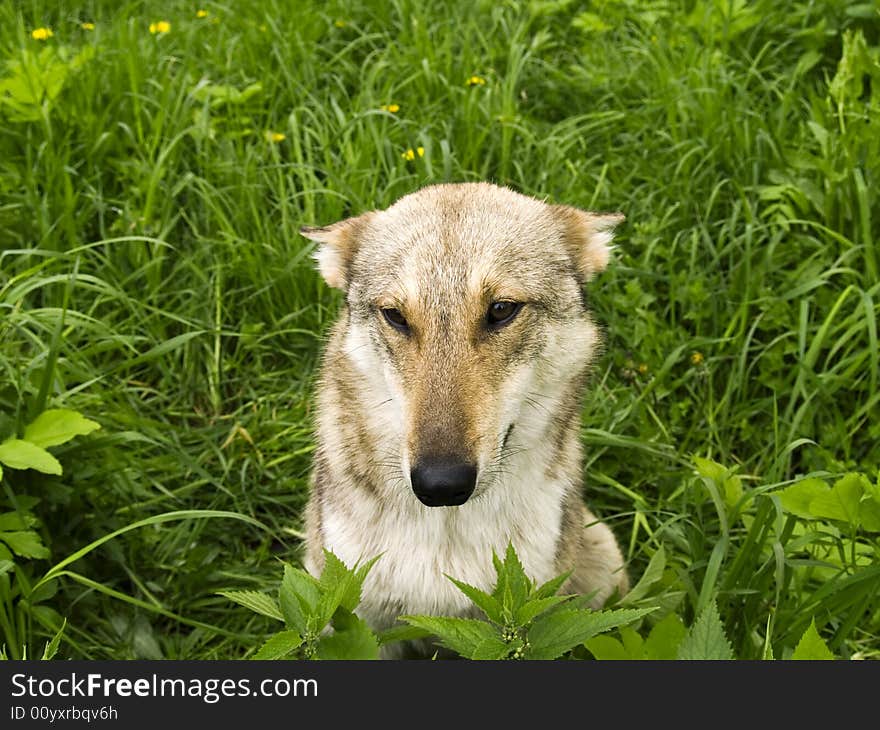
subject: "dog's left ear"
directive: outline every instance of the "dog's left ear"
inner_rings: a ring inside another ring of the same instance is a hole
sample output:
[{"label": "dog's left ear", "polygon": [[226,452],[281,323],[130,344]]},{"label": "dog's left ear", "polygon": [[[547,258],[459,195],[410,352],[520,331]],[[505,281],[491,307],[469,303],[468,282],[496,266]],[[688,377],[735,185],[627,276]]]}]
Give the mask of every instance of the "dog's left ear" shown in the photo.
[{"label": "dog's left ear", "polygon": [[563,205],[555,205],[553,210],[563,224],[565,240],[571,256],[584,282],[588,281],[606,268],[610,255],[614,230],[626,217],[620,213],[594,213]]},{"label": "dog's left ear", "polygon": [[364,227],[372,213],[366,213],[360,216],[349,218],[324,227],[300,227],[300,233],[307,238],[320,244],[313,256],[317,263],[319,271],[327,283],[332,287],[347,291],[349,285],[350,269],[359,244],[359,239]]}]

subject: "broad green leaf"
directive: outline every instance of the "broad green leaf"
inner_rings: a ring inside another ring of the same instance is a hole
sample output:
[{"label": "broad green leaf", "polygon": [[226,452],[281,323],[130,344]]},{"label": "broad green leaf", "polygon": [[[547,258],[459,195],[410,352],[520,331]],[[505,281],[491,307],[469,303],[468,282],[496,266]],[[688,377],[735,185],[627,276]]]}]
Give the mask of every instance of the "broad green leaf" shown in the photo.
[{"label": "broad green leaf", "polygon": [[872,499],[863,499],[859,506],[859,522],[863,530],[870,532],[880,532],[880,504]]},{"label": "broad green leaf", "polygon": [[470,657],[473,660],[488,660],[488,661],[505,659],[510,655],[511,651],[514,647],[507,643],[499,636],[494,636],[485,639],[474,649]]},{"label": "broad green leaf", "polygon": [[404,616],[400,618],[412,625],[423,629],[438,637],[442,645],[467,658],[471,658],[477,649],[486,641],[500,636],[498,631],[490,624],[486,622],[472,619],[445,617],[417,616]]},{"label": "broad green leaf", "polygon": [[315,616],[320,596],[320,588],[317,580],[306,572],[285,563],[282,582],[279,593],[279,604],[286,624],[301,633],[305,633],[311,628],[318,630],[324,626],[309,626],[315,623]]},{"label": "broad green leaf", "polygon": [[631,658],[643,658],[645,654],[644,646],[645,642],[641,635],[634,629],[628,626],[622,626],[619,631],[624,647]]},{"label": "broad green leaf", "polygon": [[800,640],[791,657],[792,660],[834,660],[834,656],[820,636],[815,626],[815,622],[813,619]]},{"label": "broad green leaf", "polygon": [[9,439],[0,444],[0,461],[12,468],[19,469],[33,469],[47,474],[62,475],[62,465],[46,450],[28,441],[19,439]]},{"label": "broad green leaf", "polygon": [[375,635],[364,621],[343,607],[334,616],[333,623],[334,629],[333,633],[325,634],[320,637],[317,647],[316,658],[324,660],[373,660],[379,658],[379,643]]},{"label": "broad green leaf", "polygon": [[218,594],[257,613],[283,622],[284,618],[278,605],[271,597],[263,593],[256,591],[219,591]]},{"label": "broad green leaf", "polygon": [[686,628],[680,618],[675,614],[670,613],[653,627],[644,643],[644,658],[652,660],[674,660],[677,656],[678,650],[687,632]]},{"label": "broad green leaf", "polygon": [[40,447],[45,448],[62,444],[80,435],[85,435],[100,428],[100,424],[84,417],[78,412],[66,409],[51,409],[43,412],[25,429],[24,439]]},{"label": "broad green leaf", "polygon": [[496,598],[473,586],[455,579],[450,576],[445,576],[452,582],[478,607],[482,610],[489,619],[497,623],[504,623],[504,617],[501,605]]},{"label": "broad green leaf", "polygon": [[302,645],[302,639],[298,632],[291,630],[286,630],[277,633],[270,637],[252,657],[255,660],[272,660],[281,659],[287,656],[296,649]]},{"label": "broad green leaf", "polygon": [[814,516],[810,509],[810,503],[817,497],[830,491],[830,487],[822,480],[814,477],[810,477],[797,482],[780,491],[776,492],[784,509],[802,519],[813,519]]},{"label": "broad green leaf", "polygon": [[357,565],[350,569],[336,556],[332,552],[324,550],[325,562],[319,582],[321,593],[316,612],[318,616],[319,623],[325,624],[333,615],[338,607],[342,606],[352,612],[360,602],[362,585],[365,578],[370,569],[378,558],[374,558],[362,566]]},{"label": "broad green leaf", "polygon": [[563,609],[536,619],[527,632],[530,646],[526,653],[527,659],[555,659],[576,646],[583,644],[591,637],[608,630],[637,620],[654,609],[624,609],[603,611],[569,610]]},{"label": "broad green leaf", "polygon": [[0,532],[9,531],[25,530],[32,526],[36,523],[36,519],[31,515],[26,513],[12,512],[7,512],[0,515]]},{"label": "broad green leaf", "polygon": [[862,526],[866,531],[875,532],[880,532],[880,474],[879,472],[876,482],[872,483],[866,478],[863,483],[865,491],[860,507],[859,518]]},{"label": "broad green leaf", "polygon": [[588,639],[585,643],[587,648],[597,660],[631,660],[637,658],[630,655],[622,643],[614,637],[604,635],[600,635]]},{"label": "broad green leaf", "polygon": [[637,602],[647,594],[652,586],[662,578],[666,563],[666,557],[665,548],[661,545],[651,558],[645,571],[637,583],[621,600],[621,605],[631,605]]},{"label": "broad green leaf", "polygon": [[687,633],[679,647],[677,658],[681,660],[729,660],[734,659],[733,652],[725,633],[724,628],[716,607],[714,601],[708,604],[700,616]]},{"label": "broad green leaf", "polygon": [[49,550],[43,545],[39,534],[33,531],[0,532],[0,540],[6,543],[13,553],[22,557],[40,559],[48,558],[50,554]]},{"label": "broad green leaf", "polygon": [[854,526],[858,525],[859,507],[864,488],[860,480],[865,478],[858,474],[847,474],[835,483],[831,490],[818,495],[811,500],[809,509],[816,518],[832,519],[842,521]]}]

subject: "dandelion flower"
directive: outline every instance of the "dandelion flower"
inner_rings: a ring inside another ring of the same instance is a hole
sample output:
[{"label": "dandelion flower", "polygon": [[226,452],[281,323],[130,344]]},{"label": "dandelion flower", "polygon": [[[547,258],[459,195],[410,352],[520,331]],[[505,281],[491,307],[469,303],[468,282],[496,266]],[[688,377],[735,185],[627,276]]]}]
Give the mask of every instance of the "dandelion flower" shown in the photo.
[{"label": "dandelion flower", "polygon": [[393,104],[381,105],[380,110],[388,112],[393,114],[398,112],[401,107],[397,104],[391,103]]},{"label": "dandelion flower", "polygon": [[467,86],[486,85],[486,79],[479,76],[473,75],[467,79],[466,84]]},{"label": "dandelion flower", "polygon": [[91,31],[95,29],[95,24],[91,22],[83,22],[82,24],[81,22],[81,27],[84,31],[85,30]]},{"label": "dandelion flower", "polygon": [[45,27],[41,27],[33,30],[31,34],[33,39],[37,40],[44,41],[50,38],[54,35],[51,28]]},{"label": "dandelion flower", "polygon": [[647,374],[649,370],[649,367],[647,363],[641,363],[638,367],[638,372],[643,375]]},{"label": "dandelion flower", "polygon": [[205,18],[209,15],[208,11],[203,9],[200,9],[196,11],[196,17],[200,19],[204,19]]},{"label": "dandelion flower", "polygon": [[704,356],[700,351],[696,351],[691,354],[690,359],[691,365],[698,366],[704,362]]},{"label": "dandelion flower", "polygon": [[164,20],[149,24],[149,32],[152,34],[164,34],[170,32],[171,28],[170,22]]},{"label": "dandelion flower", "polygon": [[424,147],[418,147],[414,150],[411,148],[407,149],[401,156],[404,160],[411,161],[415,160],[416,156],[420,157],[424,156]]},{"label": "dandelion flower", "polygon": [[269,130],[265,131],[265,137],[267,141],[273,143],[277,143],[282,141],[286,139],[286,135],[282,133]]}]

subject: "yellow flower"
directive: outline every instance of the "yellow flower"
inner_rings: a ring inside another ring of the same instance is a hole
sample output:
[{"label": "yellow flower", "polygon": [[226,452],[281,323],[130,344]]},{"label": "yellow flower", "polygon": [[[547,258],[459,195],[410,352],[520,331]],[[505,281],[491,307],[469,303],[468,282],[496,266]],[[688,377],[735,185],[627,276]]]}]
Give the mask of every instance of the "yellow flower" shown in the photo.
[{"label": "yellow flower", "polygon": [[51,29],[47,27],[41,27],[33,30],[31,34],[33,39],[38,40],[44,41],[50,38],[54,35]]},{"label": "yellow flower", "polygon": [[424,157],[424,147],[418,147],[414,150],[411,148],[408,149],[400,156],[404,159],[408,161],[412,161],[417,157]]},{"label": "yellow flower", "polygon": [[95,29],[95,24],[91,22],[85,22],[81,23],[81,29],[90,31]]},{"label": "yellow flower", "polygon": [[269,130],[265,131],[265,137],[268,142],[277,143],[282,141],[286,139],[286,135],[282,133]]},{"label": "yellow flower", "polygon": [[170,32],[171,28],[171,24],[167,21],[158,21],[149,25],[149,32],[152,34],[164,34]]},{"label": "yellow flower", "polygon": [[382,110],[390,113],[394,113],[398,112],[400,108],[398,104],[391,103],[393,104],[381,105],[380,108]]},{"label": "yellow flower", "polygon": [[343,28],[347,25],[345,21],[338,19],[334,21],[334,26],[338,28]]},{"label": "yellow flower", "polygon": [[209,14],[207,10],[201,9],[200,9],[196,11],[196,17],[200,19],[206,18]]},{"label": "yellow flower", "polygon": [[475,75],[468,78],[466,82],[466,86],[485,85],[486,83],[486,79]]},{"label": "yellow flower", "polygon": [[701,352],[697,351],[691,354],[690,359],[691,365],[698,366],[704,362],[704,356]]},{"label": "yellow flower", "polygon": [[638,367],[638,372],[643,375],[647,374],[649,370],[649,366],[645,363],[641,363]]}]

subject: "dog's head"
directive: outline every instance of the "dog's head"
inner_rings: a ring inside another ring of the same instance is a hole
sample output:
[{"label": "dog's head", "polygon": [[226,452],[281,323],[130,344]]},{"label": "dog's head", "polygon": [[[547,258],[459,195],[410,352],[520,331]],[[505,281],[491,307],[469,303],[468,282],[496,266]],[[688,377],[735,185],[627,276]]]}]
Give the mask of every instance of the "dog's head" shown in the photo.
[{"label": "dog's head", "polygon": [[427,506],[458,506],[496,483],[506,455],[518,440],[520,448],[552,436],[554,421],[577,413],[583,376],[597,346],[598,334],[586,308],[582,286],[607,265],[613,228],[624,218],[619,214],[598,214],[543,202],[494,185],[475,183],[431,186],[404,197],[386,210],[369,212],[322,228],[302,228],[304,236],[320,244],[314,256],[327,283],[346,292],[349,315],[345,347],[347,356],[378,397],[394,404],[400,417],[385,436],[416,496]]}]

